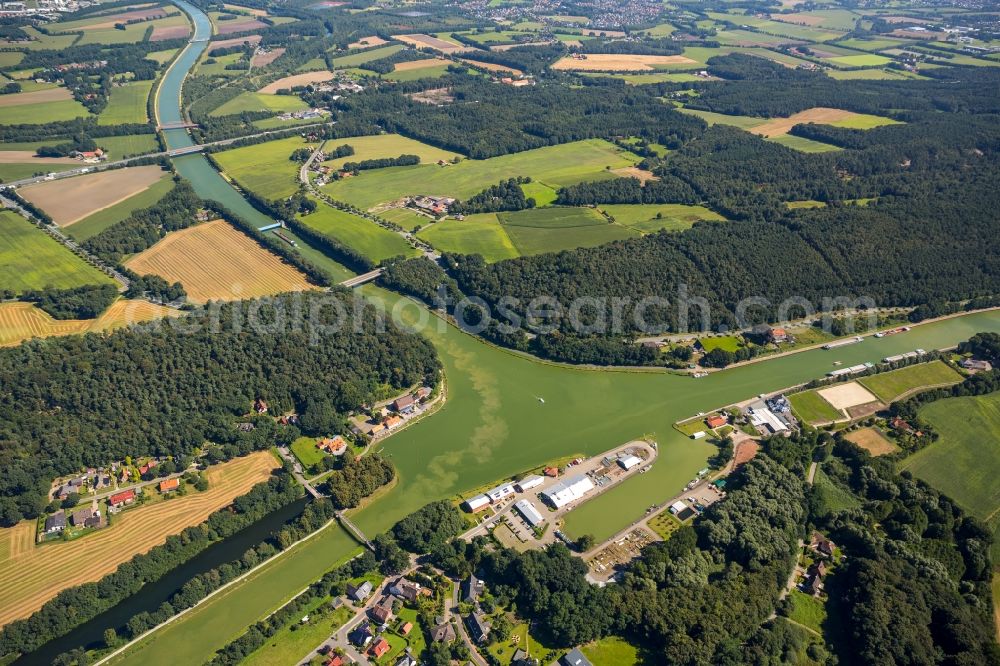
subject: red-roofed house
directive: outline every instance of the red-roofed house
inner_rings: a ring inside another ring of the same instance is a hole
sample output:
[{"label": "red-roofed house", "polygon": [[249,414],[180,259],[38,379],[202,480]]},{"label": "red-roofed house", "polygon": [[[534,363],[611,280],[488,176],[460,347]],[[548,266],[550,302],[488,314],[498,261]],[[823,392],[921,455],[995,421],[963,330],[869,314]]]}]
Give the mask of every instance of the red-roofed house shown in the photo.
[{"label": "red-roofed house", "polygon": [[788,336],[787,331],[783,328],[771,328],[769,337],[771,341],[777,343],[784,342],[788,340]]},{"label": "red-roofed house", "polygon": [[334,455],[341,455],[346,451],[347,443],[340,434],[332,438],[328,438],[320,439],[317,443],[318,448]]},{"label": "red-roofed house", "polygon": [[109,499],[111,506],[117,507],[132,503],[136,497],[135,491],[131,489],[111,495]]},{"label": "red-roofed house", "polygon": [[379,638],[370,649],[370,654],[375,660],[380,658],[390,651],[391,648],[389,643],[383,638]]},{"label": "red-roofed house", "polygon": [[718,414],[710,415],[706,420],[707,427],[714,429],[725,425],[728,421],[726,417]]},{"label": "red-roofed house", "polygon": [[174,478],[172,479],[168,479],[160,482],[159,487],[160,492],[163,493],[174,491],[179,488],[179,479]]},{"label": "red-roofed house", "polygon": [[144,475],[150,470],[156,467],[158,463],[154,460],[150,460],[149,462],[139,468],[140,475]]},{"label": "red-roofed house", "polygon": [[409,634],[413,627],[412,623],[408,622],[402,625],[401,630],[402,635],[406,636]]}]

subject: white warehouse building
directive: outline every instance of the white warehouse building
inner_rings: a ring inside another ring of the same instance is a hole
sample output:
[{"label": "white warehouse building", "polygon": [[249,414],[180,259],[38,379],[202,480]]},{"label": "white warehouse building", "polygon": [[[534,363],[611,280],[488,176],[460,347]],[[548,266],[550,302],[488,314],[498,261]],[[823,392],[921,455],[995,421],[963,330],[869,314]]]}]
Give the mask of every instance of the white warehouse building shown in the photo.
[{"label": "white warehouse building", "polygon": [[618,459],[618,465],[623,469],[627,471],[640,464],[641,464],[642,460],[634,455],[627,455]]},{"label": "white warehouse building", "polygon": [[544,477],[537,475],[529,475],[518,481],[515,485],[517,492],[523,492],[541,485],[544,481]]},{"label": "white warehouse building", "polygon": [[523,499],[516,502],[515,506],[527,522],[534,528],[538,527],[546,520],[530,501]]},{"label": "white warehouse building", "polygon": [[485,492],[486,497],[492,502],[496,502],[506,497],[515,493],[514,484],[512,483],[506,483],[489,490]]},{"label": "white warehouse building", "polygon": [[595,488],[592,482],[586,475],[577,475],[552,486],[547,490],[541,493],[542,498],[552,506],[557,509],[562,507],[569,503],[581,498],[587,493]]}]

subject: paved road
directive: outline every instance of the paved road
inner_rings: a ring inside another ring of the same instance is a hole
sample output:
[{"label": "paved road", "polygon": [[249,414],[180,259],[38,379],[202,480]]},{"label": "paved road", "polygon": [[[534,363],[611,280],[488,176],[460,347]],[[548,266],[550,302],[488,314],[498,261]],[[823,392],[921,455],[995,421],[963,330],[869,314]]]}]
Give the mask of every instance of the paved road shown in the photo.
[{"label": "paved road", "polygon": [[[470,639],[465,624],[459,616],[457,624],[458,627],[457,632],[458,636],[468,648],[472,657],[472,661],[478,666],[489,666],[488,663],[480,654],[475,643]],[[451,603],[451,609],[457,614],[459,599],[458,599],[460,588],[459,584],[453,584]],[[450,612],[448,616],[450,619]]]}]

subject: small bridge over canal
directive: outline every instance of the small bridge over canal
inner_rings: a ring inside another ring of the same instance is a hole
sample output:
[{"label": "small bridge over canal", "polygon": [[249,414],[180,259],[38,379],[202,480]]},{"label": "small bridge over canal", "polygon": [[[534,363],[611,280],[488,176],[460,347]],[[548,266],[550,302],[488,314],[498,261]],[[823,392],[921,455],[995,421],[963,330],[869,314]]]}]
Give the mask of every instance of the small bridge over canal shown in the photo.
[{"label": "small bridge over canal", "polygon": [[374,552],[374,545],[360,529],[348,518],[343,511],[336,512],[336,516],[341,525],[358,541]]}]

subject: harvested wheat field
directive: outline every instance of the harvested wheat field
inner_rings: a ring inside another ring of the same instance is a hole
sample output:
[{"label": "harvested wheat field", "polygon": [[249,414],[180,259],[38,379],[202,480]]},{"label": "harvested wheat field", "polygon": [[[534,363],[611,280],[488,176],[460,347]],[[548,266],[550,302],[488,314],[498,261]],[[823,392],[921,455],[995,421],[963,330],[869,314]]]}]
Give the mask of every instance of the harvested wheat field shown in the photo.
[{"label": "harvested wheat field", "polygon": [[352,43],[348,44],[348,49],[359,49],[385,45],[389,43],[388,41],[376,36],[371,36],[362,38]]},{"label": "harvested wheat field", "polygon": [[20,195],[43,210],[61,227],[68,226],[95,213],[118,203],[146,189],[165,176],[166,172],[159,166],[143,166],[109,170],[63,180],[51,181],[30,185],[19,190]]},{"label": "harvested wheat field", "polygon": [[474,50],[470,47],[463,46],[425,34],[409,34],[407,35],[395,35],[393,39],[418,47],[429,47],[437,50],[443,53],[448,54]]},{"label": "harvested wheat field", "polygon": [[845,120],[860,115],[853,112],[839,109],[823,107],[815,107],[792,115],[787,118],[776,118],[754,127],[750,131],[761,136],[770,137],[787,134],[790,129],[797,124],[810,123],[826,124]]},{"label": "harvested wheat field", "polygon": [[524,75],[522,71],[514,68],[492,63],[483,62],[465,58],[460,58],[461,61],[478,68],[493,72],[509,72],[516,76]]},{"label": "harvested wheat field", "polygon": [[286,49],[281,47],[278,48],[274,48],[268,52],[254,55],[251,60],[251,65],[254,67],[263,67],[269,65],[282,55],[283,55]]},{"label": "harvested wheat field", "polygon": [[219,49],[242,45],[246,43],[253,45],[255,45],[261,41],[262,36],[256,34],[243,37],[220,40],[212,40],[209,44],[209,51]]},{"label": "harvested wheat field", "polygon": [[864,428],[850,433],[845,436],[846,439],[864,449],[873,456],[878,456],[890,454],[899,450],[897,446],[889,440],[880,432],[873,428]]},{"label": "harvested wheat field", "polygon": [[0,529],[0,626],[29,615],[63,589],[87,582],[96,581],[136,555],[147,551],[187,527],[201,523],[213,512],[229,504],[256,484],[266,480],[279,462],[268,452],[260,452],[209,468],[209,490],[128,510],[114,517],[109,527],[71,542],[55,542],[39,546],[34,545],[36,521],[23,521],[13,528]]},{"label": "harvested wheat field", "polygon": [[73,99],[72,95],[69,90],[63,87],[57,87],[37,91],[0,95],[0,108],[63,101]]},{"label": "harvested wheat field", "polygon": [[34,150],[16,150],[14,151],[0,151],[0,164],[12,164],[35,163],[41,166],[48,164],[79,164],[79,161],[74,158],[68,157],[37,157]]},{"label": "harvested wheat field", "polygon": [[878,398],[857,382],[849,382],[822,389],[817,391],[818,395],[836,409],[841,410],[871,403],[878,402]]},{"label": "harvested wheat field", "polygon": [[226,222],[220,219],[171,233],[148,249],[130,259],[124,266],[140,275],[156,274],[171,282],[180,282],[184,287],[191,302],[202,303],[212,300],[234,300],[254,298],[286,292],[312,289],[305,276]]},{"label": "harvested wheat field", "polygon": [[621,168],[613,169],[611,172],[623,177],[637,178],[643,185],[648,181],[653,181],[660,180],[650,171],[641,169],[637,167],[623,167]]},{"label": "harvested wheat field", "polygon": [[155,26],[150,37],[150,41],[158,41],[170,39],[175,39],[185,37],[190,33],[190,28],[187,24],[175,26]]},{"label": "harvested wheat field", "polygon": [[250,19],[248,20],[240,20],[224,21],[216,23],[216,34],[220,35],[224,35],[255,30],[267,27],[268,25],[256,19]]},{"label": "harvested wheat field", "polygon": [[449,63],[449,61],[444,59],[434,57],[423,59],[396,63],[393,71],[399,72],[402,71],[408,71],[427,68]]},{"label": "harvested wheat field", "polygon": [[180,316],[181,311],[154,304],[144,300],[123,300],[115,302],[95,320],[57,320],[31,303],[11,302],[0,304],[0,347],[16,345],[28,339],[109,331],[131,325],[168,317]]},{"label": "harvested wheat field", "polygon": [[279,90],[288,89],[299,86],[305,86],[314,83],[324,82],[332,80],[334,76],[332,72],[326,71],[315,71],[288,76],[277,80],[261,88],[258,92],[268,94],[276,94]]},{"label": "harvested wheat field", "polygon": [[696,61],[681,55],[671,55],[667,56],[657,55],[611,54],[587,54],[586,59],[578,59],[568,56],[561,59],[551,65],[551,69],[569,71],[654,71],[658,65],[690,64],[696,64]]}]

